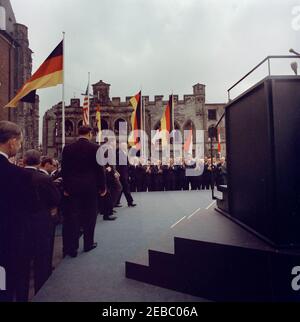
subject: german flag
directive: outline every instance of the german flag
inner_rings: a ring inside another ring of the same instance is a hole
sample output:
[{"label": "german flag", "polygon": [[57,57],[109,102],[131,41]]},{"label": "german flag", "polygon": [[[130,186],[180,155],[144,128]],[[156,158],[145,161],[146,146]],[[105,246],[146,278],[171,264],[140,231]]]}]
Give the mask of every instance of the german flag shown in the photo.
[{"label": "german flag", "polygon": [[96,123],[98,132],[97,135],[97,140],[96,140],[100,145],[101,141],[101,137],[102,135],[101,130],[102,132],[101,123],[101,112],[100,107],[101,106],[97,105],[96,112]]},{"label": "german flag", "polygon": [[169,99],[169,101],[167,105],[164,113],[161,120],[161,130],[160,128],[162,135],[161,134],[162,141],[162,145],[164,146],[168,145],[169,134],[174,130],[174,104],[173,95],[171,95]]},{"label": "german flag", "polygon": [[173,95],[171,95],[169,99],[168,105],[167,105],[164,113],[161,120],[161,130],[164,130],[170,133],[174,130],[173,110],[174,106],[173,101]]},{"label": "german flag", "polygon": [[[132,133],[134,131],[142,130],[142,117],[141,94],[141,90],[140,92],[131,98],[130,101],[131,104],[134,109],[134,110],[131,117]],[[137,145],[139,141],[138,142],[139,138],[137,137],[137,133],[133,133],[131,137],[129,139],[129,144],[132,146]]]},{"label": "german flag", "polygon": [[19,101],[31,103],[35,103],[35,95],[37,89],[45,88],[55,86],[63,83],[63,40],[54,50],[34,74],[23,86],[18,93],[5,107],[16,107]]}]

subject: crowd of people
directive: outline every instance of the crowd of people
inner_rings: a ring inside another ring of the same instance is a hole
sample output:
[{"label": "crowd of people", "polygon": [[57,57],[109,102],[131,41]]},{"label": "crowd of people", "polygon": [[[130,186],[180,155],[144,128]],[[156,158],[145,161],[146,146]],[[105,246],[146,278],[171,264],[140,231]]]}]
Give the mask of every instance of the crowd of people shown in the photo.
[{"label": "crowd of people", "polygon": [[[62,223],[63,247],[63,256],[77,257],[79,248],[79,239],[83,235],[83,252],[89,252],[96,248],[97,244],[94,240],[94,232],[98,214],[103,215],[103,220],[112,221],[116,220],[117,208],[121,207],[121,198],[123,193],[129,207],[136,207],[131,192],[209,189],[210,185],[226,183],[226,166],[225,159],[211,161],[207,158],[193,162],[192,157],[185,162],[178,160],[158,161],[152,164],[136,157],[128,157],[127,144],[122,142],[117,150],[115,142],[109,142],[108,147],[116,154],[116,165],[107,163],[101,166],[97,160],[98,145],[91,142],[93,137],[93,130],[89,127],[80,127],[78,141],[63,148],[61,163],[51,157],[43,156],[36,150],[26,151],[21,159],[15,159],[22,143],[22,132],[18,125],[7,121],[0,121],[0,266],[6,270],[6,290],[0,292],[0,301],[28,301],[30,274],[34,275],[34,290],[36,294],[52,273],[53,254],[56,225]],[[197,170],[197,176],[186,176],[186,169]]]},{"label": "crowd of people", "polygon": [[[221,158],[218,160],[213,157],[213,161],[209,158],[195,160],[191,158],[183,159],[178,159],[158,160],[152,163],[149,160],[145,166],[144,161],[137,157],[130,159],[129,173],[129,177],[131,192],[162,191],[198,190],[202,190],[209,189],[213,186],[226,184],[226,165],[225,158]],[[186,172],[186,169],[193,170],[188,176]]]},{"label": "crowd of people", "polygon": [[[63,256],[77,257],[79,247],[79,239],[83,234],[84,246],[84,252],[88,252],[98,247],[94,240],[94,233],[97,217],[100,212],[103,216],[103,220],[113,221],[117,218],[114,214],[114,208],[119,207],[122,193],[124,193],[129,207],[136,207],[131,195],[129,183],[128,161],[119,166],[101,166],[97,161],[96,156],[99,146],[91,142],[93,137],[93,130],[88,127],[81,127],[79,131],[79,137],[76,142],[65,147],[62,154],[61,164],[55,159],[42,155],[38,150],[32,150],[26,151],[22,158],[16,159],[17,154],[21,147],[23,139],[22,132],[18,125],[7,121],[0,121],[0,269],[5,271],[5,289],[0,289],[0,301],[10,302],[14,301],[23,302],[28,301],[29,293],[30,275],[34,276],[34,292],[37,293],[52,273],[54,242],[57,223],[62,223],[63,229]],[[127,146],[121,145],[118,155],[127,161]]]}]

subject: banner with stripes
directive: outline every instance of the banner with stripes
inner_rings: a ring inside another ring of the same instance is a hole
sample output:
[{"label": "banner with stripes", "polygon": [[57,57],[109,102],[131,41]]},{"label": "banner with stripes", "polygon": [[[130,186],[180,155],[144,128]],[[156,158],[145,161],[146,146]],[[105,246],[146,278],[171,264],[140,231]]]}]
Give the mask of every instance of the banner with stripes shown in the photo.
[{"label": "banner with stripes", "polygon": [[63,40],[53,51],[39,68],[34,74],[23,86],[16,95],[5,107],[16,107],[20,101],[30,103],[35,103],[36,91],[38,89],[51,87],[55,86],[59,84],[63,84]]}]

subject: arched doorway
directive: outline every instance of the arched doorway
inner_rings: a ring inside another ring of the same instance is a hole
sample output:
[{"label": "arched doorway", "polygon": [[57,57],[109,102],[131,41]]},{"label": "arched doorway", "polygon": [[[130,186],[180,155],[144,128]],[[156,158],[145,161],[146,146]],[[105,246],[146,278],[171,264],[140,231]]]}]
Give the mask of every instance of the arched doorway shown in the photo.
[{"label": "arched doorway", "polygon": [[106,120],[102,119],[101,120],[101,129],[104,130],[108,130],[109,129],[108,122]]},{"label": "arched doorway", "polygon": [[65,133],[67,137],[69,137],[73,135],[74,127],[72,121],[71,121],[67,119],[65,122]]},{"label": "arched doorway", "polygon": [[128,129],[129,131],[127,121],[121,118],[120,118],[116,120],[114,124],[114,131],[116,135],[122,134],[120,133],[121,127],[121,125],[124,129],[124,126],[127,126],[127,135],[128,133]]},{"label": "arched doorway", "polygon": [[83,126],[83,120],[81,120],[78,122],[77,129],[77,134],[79,132],[79,128]]}]

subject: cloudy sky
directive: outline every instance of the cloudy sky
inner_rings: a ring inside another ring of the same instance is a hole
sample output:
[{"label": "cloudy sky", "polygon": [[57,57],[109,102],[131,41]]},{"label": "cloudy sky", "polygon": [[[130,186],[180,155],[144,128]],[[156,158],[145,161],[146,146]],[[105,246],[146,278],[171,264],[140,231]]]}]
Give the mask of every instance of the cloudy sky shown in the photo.
[{"label": "cloudy sky", "polygon": [[[17,21],[28,26],[30,46],[34,53],[34,72],[62,38],[62,31],[66,31],[66,102],[75,95],[78,97],[87,86],[87,74],[91,71],[91,82],[95,83],[101,79],[111,84],[111,97],[119,96],[124,100],[126,96],[133,95],[142,87],[144,95],[168,95],[172,92],[179,95],[192,93],[192,86],[199,82],[207,85],[207,102],[227,102],[226,90],[267,55],[274,54],[287,54],[290,48],[300,51],[300,0],[148,0],[11,0]],[[57,87],[38,91],[41,101],[41,114],[61,99],[61,88]],[[273,71],[290,73],[289,61],[280,65],[274,64]],[[265,68],[244,84],[245,89],[253,81],[257,80],[266,74]]]}]

